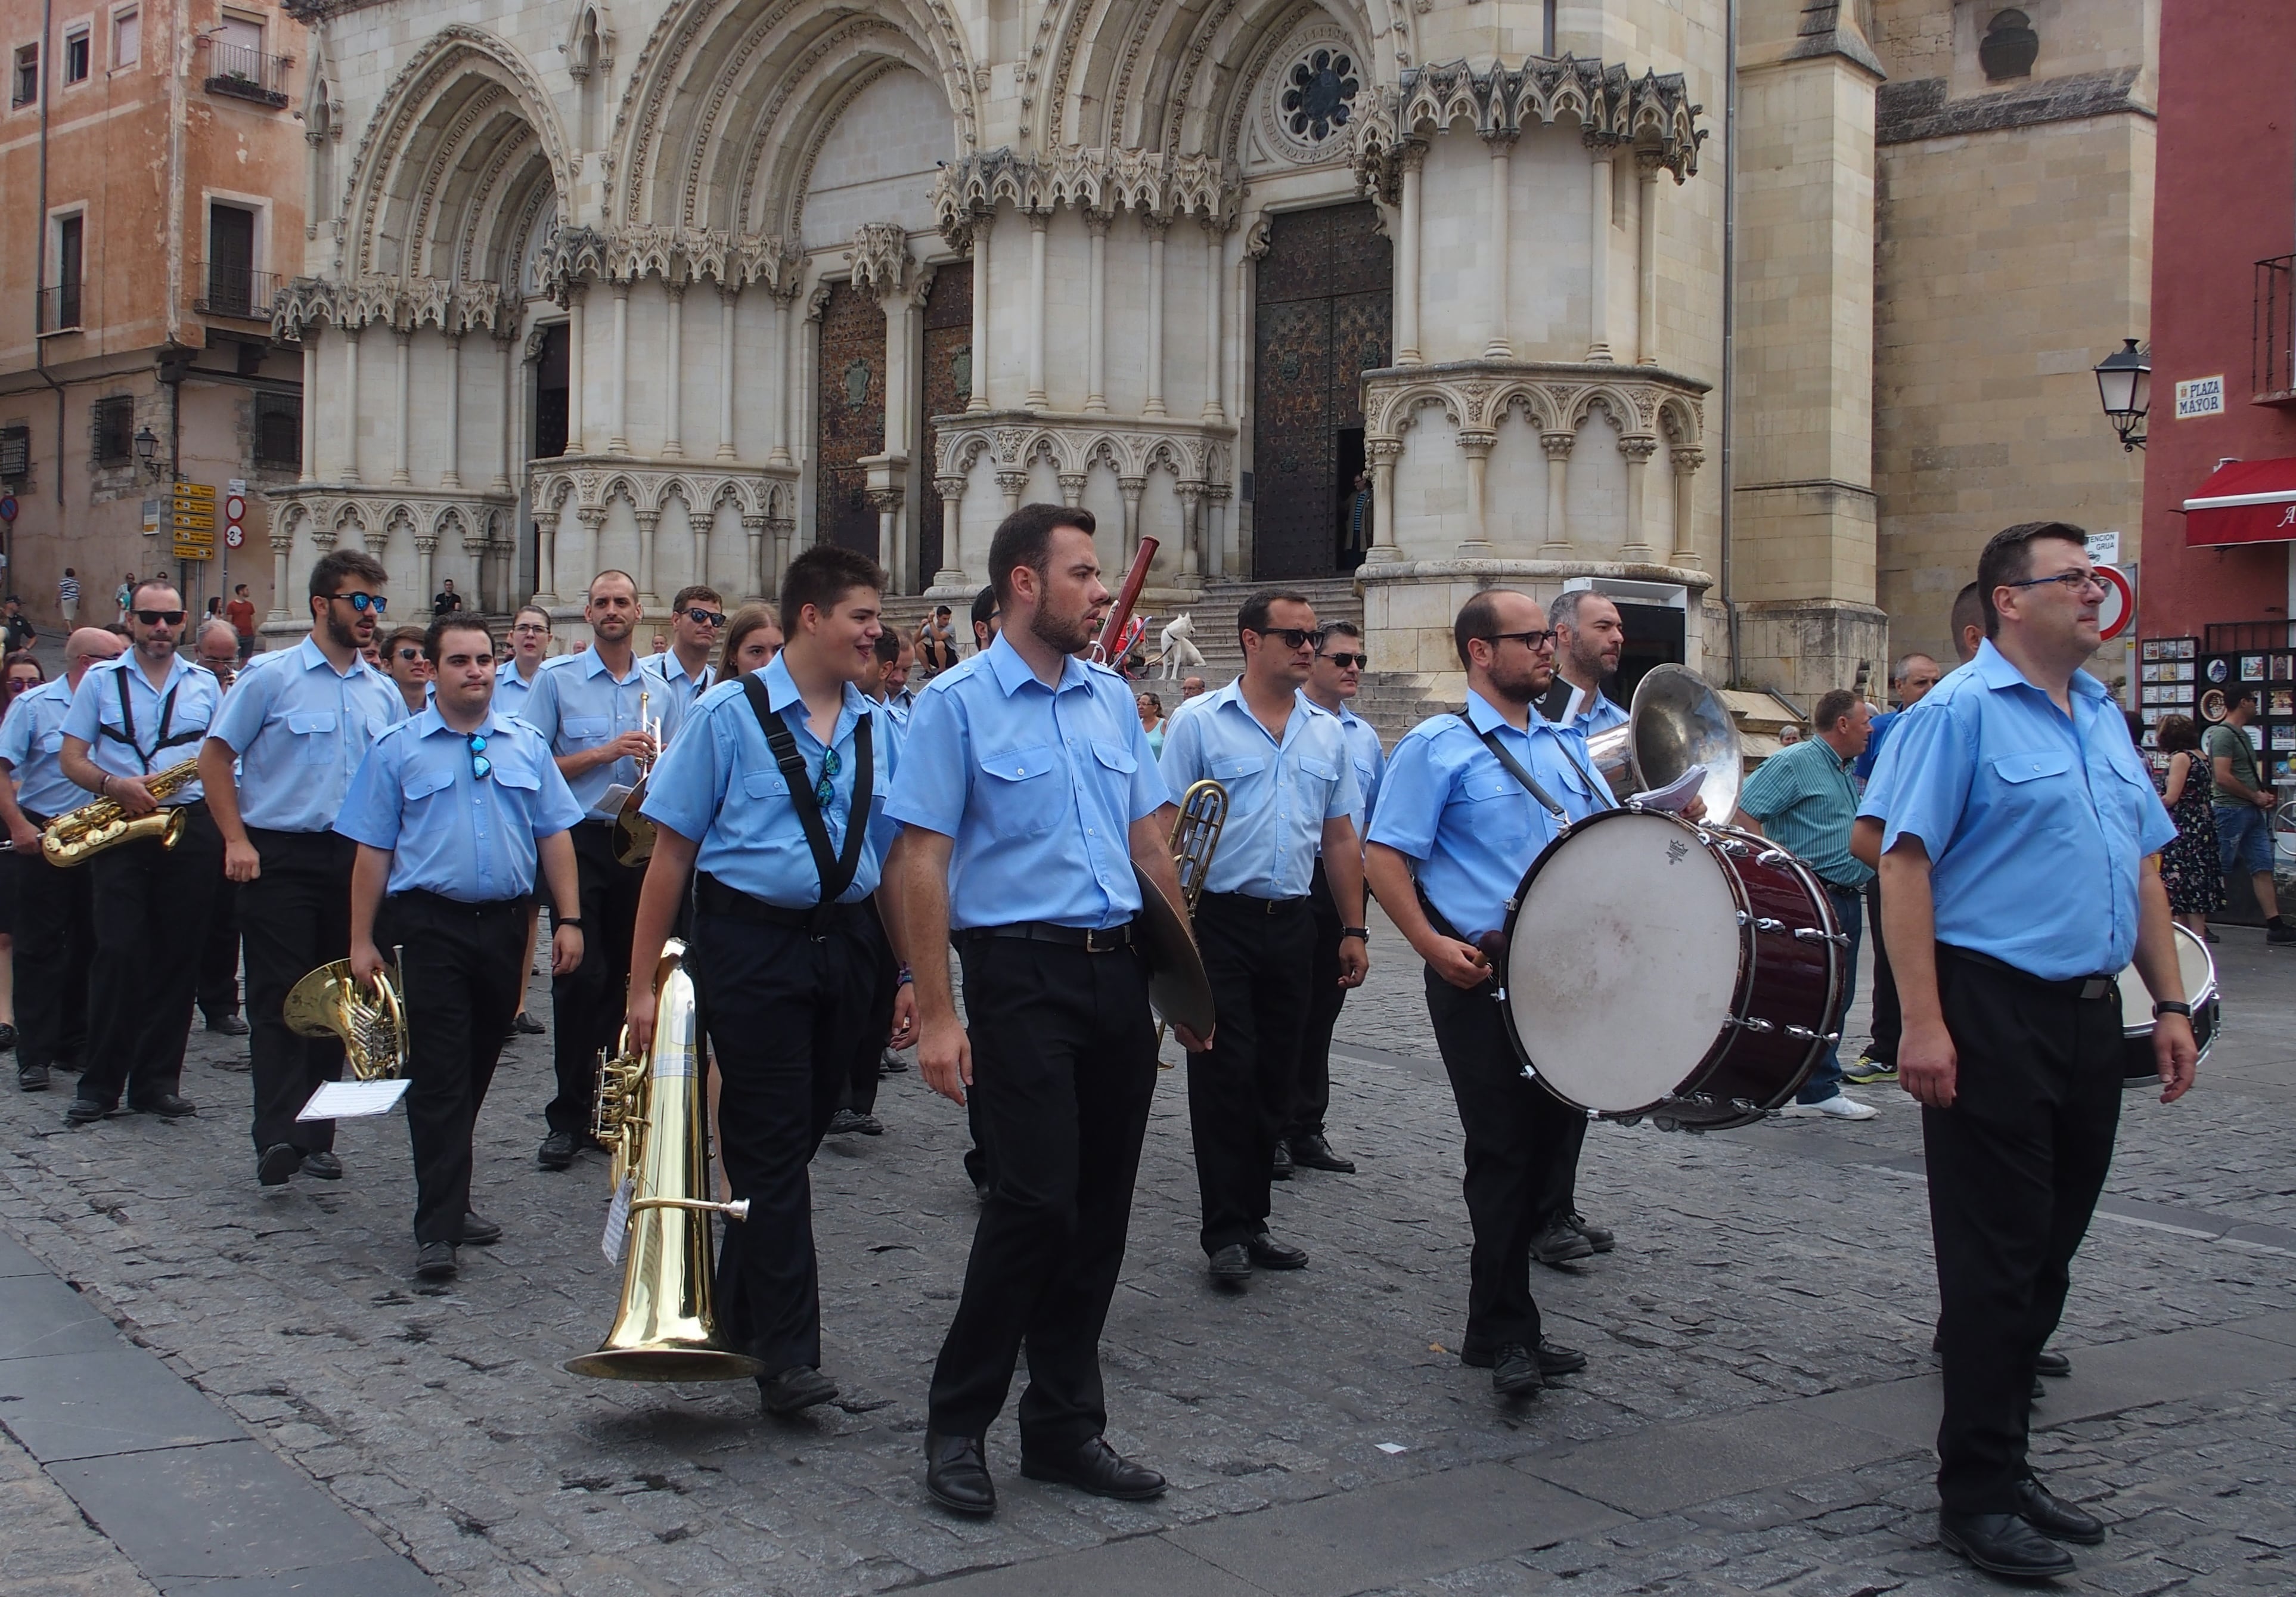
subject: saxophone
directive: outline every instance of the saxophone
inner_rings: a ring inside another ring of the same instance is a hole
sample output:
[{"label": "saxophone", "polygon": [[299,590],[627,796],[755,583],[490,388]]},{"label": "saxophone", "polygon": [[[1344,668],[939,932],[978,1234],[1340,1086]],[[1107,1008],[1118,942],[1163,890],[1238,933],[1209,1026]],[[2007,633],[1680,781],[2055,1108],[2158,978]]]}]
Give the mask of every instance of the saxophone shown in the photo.
[{"label": "saxophone", "polygon": [[[101,798],[53,819],[42,837],[42,851],[48,863],[58,867],[78,866],[99,853],[125,843],[155,838],[164,849],[176,847],[187,821],[182,808],[162,808],[144,816],[127,818],[116,800]],[[148,775],[143,780],[154,800],[162,800],[199,779],[197,757]]]}]

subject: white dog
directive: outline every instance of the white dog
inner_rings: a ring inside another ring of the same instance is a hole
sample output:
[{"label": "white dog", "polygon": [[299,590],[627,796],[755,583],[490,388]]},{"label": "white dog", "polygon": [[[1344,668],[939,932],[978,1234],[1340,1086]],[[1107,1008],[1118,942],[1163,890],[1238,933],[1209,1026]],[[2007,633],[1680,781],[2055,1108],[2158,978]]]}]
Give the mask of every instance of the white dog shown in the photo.
[{"label": "white dog", "polygon": [[1193,627],[1191,614],[1185,612],[1162,627],[1160,636],[1160,676],[1165,679],[1177,679],[1185,669],[1202,667],[1205,659],[1193,643]]}]

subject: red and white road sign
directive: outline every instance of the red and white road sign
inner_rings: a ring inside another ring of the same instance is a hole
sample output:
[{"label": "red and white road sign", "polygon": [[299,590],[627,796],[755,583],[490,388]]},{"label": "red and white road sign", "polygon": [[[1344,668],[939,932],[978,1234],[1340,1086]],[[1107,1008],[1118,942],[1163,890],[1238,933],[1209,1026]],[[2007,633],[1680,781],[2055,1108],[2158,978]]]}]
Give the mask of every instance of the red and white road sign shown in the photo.
[{"label": "red and white road sign", "polygon": [[244,522],[246,504],[242,495],[235,493],[228,495],[226,500],[225,509],[226,519],[234,523]]},{"label": "red and white road sign", "polygon": [[2100,606],[2099,619],[2101,641],[2111,641],[2124,633],[2134,621],[2136,605],[2133,587],[2126,575],[2115,566],[2101,564],[2095,567],[2097,574],[2105,583],[2108,590]]},{"label": "red and white road sign", "polygon": [[235,550],[243,546],[245,540],[244,528],[235,522],[226,527],[225,539],[227,547]]}]

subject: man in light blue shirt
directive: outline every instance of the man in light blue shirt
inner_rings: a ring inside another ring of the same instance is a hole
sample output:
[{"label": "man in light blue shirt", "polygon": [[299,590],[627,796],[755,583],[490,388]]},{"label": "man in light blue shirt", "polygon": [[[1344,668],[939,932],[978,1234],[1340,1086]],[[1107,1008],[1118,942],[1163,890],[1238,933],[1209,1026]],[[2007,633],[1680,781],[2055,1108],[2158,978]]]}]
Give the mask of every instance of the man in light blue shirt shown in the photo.
[{"label": "man in light blue shirt", "polygon": [[1367,968],[1359,843],[1351,817],[1361,803],[1341,724],[1303,695],[1319,637],[1311,603],[1299,593],[1266,588],[1249,596],[1237,613],[1244,672],[1170,726],[1160,762],[1167,785],[1181,798],[1197,782],[1218,782],[1226,792],[1226,815],[1195,906],[1195,930],[1221,1021],[1211,1049],[1188,1055],[1188,1097],[1201,1207],[1201,1239],[1215,1282],[1241,1283],[1257,1268],[1299,1269],[1308,1263],[1306,1251],[1272,1238],[1268,1226],[1272,1166],[1294,1096],[1300,1042],[1308,1022],[1316,929],[1308,895],[1319,858],[1327,868],[1344,926],[1339,980],[1359,986]]},{"label": "man in light blue shirt", "polygon": [[[1552,1377],[1584,1367],[1585,1355],[1544,1341],[1528,1271],[1533,1256],[1550,1265],[1587,1257],[1611,1236],[1576,1215],[1570,1196],[1587,1118],[1525,1077],[1505,1029],[1485,939],[1505,928],[1507,901],[1562,821],[1580,819],[1605,805],[1571,783],[1569,737],[1531,708],[1552,684],[1554,634],[1536,602],[1514,590],[1489,589],[1471,598],[1455,619],[1455,644],[1470,687],[1464,715],[1436,716],[1398,741],[1384,774],[1366,850],[1365,876],[1389,916],[1425,962],[1429,1012],[1464,1130],[1464,1189],[1474,1240],[1462,1363],[1492,1369],[1495,1391],[1512,1397],[1538,1391]],[[1498,756],[1501,749],[1563,809],[1559,816],[1544,807]]]},{"label": "man in light blue shirt", "polygon": [[554,1094],[546,1110],[547,1132],[537,1157],[543,1169],[565,1170],[579,1147],[588,1142],[597,1054],[614,1048],[630,969],[629,940],[644,867],[619,863],[612,827],[623,797],[639,782],[642,761],[651,760],[660,747],[645,725],[668,711],[652,701],[661,679],[640,667],[630,640],[642,616],[634,579],[626,572],[606,569],[591,579],[584,610],[594,642],[590,649],[545,662],[520,717],[544,737],[586,815],[572,831],[582,893],[580,914],[588,931],[581,966],[553,976]]},{"label": "man in light blue shirt", "polygon": [[1555,723],[1580,741],[1582,757],[1587,741],[1628,722],[1628,712],[1602,692],[1600,684],[1616,679],[1627,639],[1622,618],[1614,602],[1589,587],[1560,593],[1548,607],[1548,625],[1556,631],[1555,678],[1538,708],[1543,717]]},{"label": "man in light blue shirt", "polygon": [[247,981],[257,1175],[260,1185],[282,1185],[299,1170],[328,1181],[340,1178],[332,1121],[298,1122],[297,1116],[321,1084],[340,1077],[342,1044],[296,1034],[284,1022],[283,1003],[295,982],[317,964],[348,957],[348,893],[356,845],[332,830],[349,783],[374,740],[406,716],[401,692],[362,657],[385,614],[387,573],[378,560],[363,550],[338,548],[315,562],[307,586],[312,632],[294,648],[254,657],[224,702],[200,754],[203,784],[225,846],[224,875],[238,887]]},{"label": "man in light blue shirt", "polygon": [[0,722],[0,817],[15,848],[19,899],[12,954],[18,1026],[16,1050],[20,1090],[45,1091],[55,1066],[72,1069],[84,1056],[88,1027],[87,1004],[94,944],[90,872],[54,865],[45,857],[40,835],[53,818],[87,802],[88,795],[62,772],[62,727],[75,691],[91,666],[115,658],[126,646],[114,634],[94,627],[75,629],[65,641],[66,676],[25,692]]},{"label": "man in light blue shirt", "polygon": [[[992,538],[988,563],[1003,629],[988,649],[938,675],[918,695],[888,814],[905,827],[890,866],[898,945],[915,972],[921,1074],[945,1097],[974,1105],[990,1186],[968,1264],[964,1293],[935,1369],[927,1421],[927,1493],[946,1508],[981,1516],[996,1506],[982,1438],[1003,1406],[1025,1338],[1030,1385],[1020,1405],[1023,1473],[1125,1500],[1160,1495],[1164,1478],[1110,1449],[1097,1342],[1121,1266],[1136,1171],[1157,1071],[1146,965],[1134,943],[1144,879],[1177,905],[1180,891],[1167,843],[1168,794],[1151,757],[1128,684],[1080,659],[1108,610],[1087,511],[1032,504],[1007,517]],[[969,1036],[957,1019],[947,968],[951,930],[964,966]],[[1185,1046],[1207,1043],[1178,1028]]]},{"label": "man in light blue shirt", "polygon": [[91,872],[96,954],[90,987],[90,1033],[85,1069],[66,1118],[76,1125],[100,1121],[116,1107],[124,1088],[130,1109],[173,1118],[197,1112],[178,1091],[201,949],[221,871],[222,843],[194,779],[162,800],[151,794],[144,778],[193,763],[222,699],[215,676],[184,659],[178,649],[190,618],[174,585],[156,577],[135,585],[128,600],[129,652],[87,668],[65,717],[60,761],[65,776],[97,798],[110,798],[131,820],[166,807],[181,811],[182,832],[175,848],[153,835],[105,848],[80,868]]},{"label": "man in light blue shirt", "polygon": [[358,848],[349,889],[349,962],[356,979],[369,983],[383,964],[382,946],[394,948],[408,1017],[406,1110],[416,1179],[416,1276],[439,1282],[458,1273],[457,1247],[497,1241],[502,1227],[472,1211],[472,1132],[527,974],[520,965],[526,898],[540,865],[554,900],[554,971],[570,969],[582,958],[583,926],[571,913],[579,887],[568,831],[582,813],[539,735],[523,721],[497,715],[490,708],[496,669],[491,636],[480,618],[450,613],[433,620],[423,644],[439,690],[431,705],[377,739],[355,774],[335,828]]},{"label": "man in light blue shirt", "polygon": [[640,659],[639,666],[658,680],[650,713],[660,720],[660,737],[665,746],[675,738],[688,710],[717,680],[710,657],[727,621],[724,600],[715,588],[696,584],[679,590],[673,601],[669,648]]},{"label": "man in light blue shirt", "polygon": [[1972,665],[1947,677],[1898,723],[1879,762],[1865,807],[1882,819],[1882,917],[1904,1020],[1898,1056],[1900,1083],[1920,1102],[1939,1292],[1945,1409],[1938,1443],[1940,1541],[1985,1571],[2026,1580],[2069,1574],[2074,1562],[2058,1542],[2101,1543],[2106,1531],[2094,1517],[2055,1498],[2032,1477],[2025,1453],[2034,1363],[2062,1314],[2071,1263],[2110,1167],[2123,1079],[2122,1010],[2114,980],[2132,959],[2156,1002],[2152,1048],[2167,1103],[2189,1089],[2196,1052],[2156,853],[2177,835],[2105,687],[2081,668],[2099,645],[2098,611],[2108,589],[2092,568],[2082,529],[2053,521],[2009,527],[1988,543],[1978,566],[1988,635]]},{"label": "man in light blue shirt", "polygon": [[[762,1362],[759,1388],[767,1413],[783,1417],[835,1398],[839,1388],[821,1372],[820,1314],[808,1167],[827,1129],[855,1058],[866,1057],[873,1088],[877,1054],[893,1027],[894,996],[878,1003],[880,982],[898,995],[898,1038],[906,1045],[914,1011],[894,970],[873,897],[894,828],[881,815],[901,758],[890,718],[856,686],[881,638],[882,571],[865,555],[819,544],[793,558],[780,587],[785,646],[767,667],[706,692],[653,774],[643,810],[659,828],[634,933],[634,968],[652,971],[694,879],[694,930],[690,956],[719,1075],[718,1147],[732,1196],[751,1205],[747,1221],[726,1227],[717,1274],[728,1344]],[[627,1018],[634,1046],[644,1047],[655,1027],[655,994],[634,983]]]}]

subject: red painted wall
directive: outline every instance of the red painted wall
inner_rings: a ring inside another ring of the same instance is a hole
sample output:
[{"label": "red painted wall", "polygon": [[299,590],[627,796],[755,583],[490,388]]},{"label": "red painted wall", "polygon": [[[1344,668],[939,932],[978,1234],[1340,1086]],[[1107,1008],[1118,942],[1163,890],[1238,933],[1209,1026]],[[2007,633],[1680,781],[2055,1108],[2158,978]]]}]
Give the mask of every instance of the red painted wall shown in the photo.
[{"label": "red painted wall", "polygon": [[[2181,505],[2223,459],[2296,458],[2296,408],[2250,404],[2256,261],[2296,252],[2296,6],[2286,0],[2178,0],[2162,8],[2152,315],[2152,407],[2149,422],[2138,631],[2144,635],[2203,635],[2207,623],[2286,618],[2289,545],[2266,545],[2225,550],[2187,547]],[[2220,416],[2176,420],[2174,383],[2219,373],[2225,376],[2226,410]]]}]

